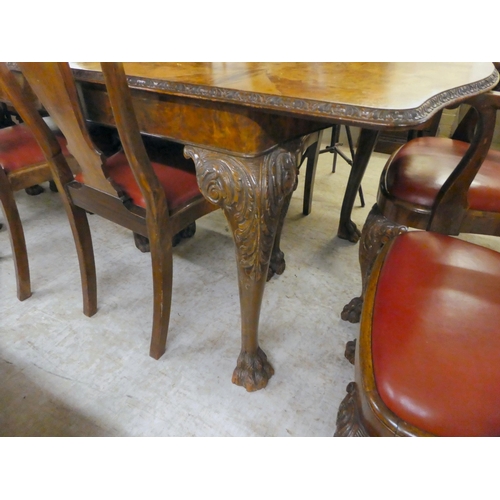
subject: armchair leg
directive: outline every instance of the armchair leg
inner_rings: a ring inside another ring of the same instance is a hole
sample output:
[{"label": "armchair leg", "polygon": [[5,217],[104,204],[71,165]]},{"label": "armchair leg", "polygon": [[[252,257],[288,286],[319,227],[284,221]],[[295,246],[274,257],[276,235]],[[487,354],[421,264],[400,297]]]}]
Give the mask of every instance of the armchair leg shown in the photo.
[{"label": "armchair leg", "polygon": [[171,237],[166,235],[157,235],[150,240],[150,244],[153,276],[153,294],[154,298],[153,319],[152,334],[150,348],[150,356],[155,359],[159,359],[165,351],[169,324],[171,305],[172,291],[173,267],[172,248]]},{"label": "armchair leg", "polygon": [[352,323],[356,323],[360,321],[362,306],[368,280],[374,262],[382,247],[389,241],[399,235],[408,231],[408,227],[396,224],[383,216],[375,203],[369,214],[364,225],[362,232],[359,249],[359,259],[361,271],[362,283],[362,292],[360,297],[353,298],[344,308],[341,314],[341,318]]},{"label": "armchair leg", "polygon": [[9,181],[4,171],[0,167],[0,184],[6,186],[6,189],[0,189],[0,199],[5,215],[9,233],[16,275],[17,287],[17,297],[21,302],[31,296],[30,274],[28,258],[23,228],[17,207]]}]

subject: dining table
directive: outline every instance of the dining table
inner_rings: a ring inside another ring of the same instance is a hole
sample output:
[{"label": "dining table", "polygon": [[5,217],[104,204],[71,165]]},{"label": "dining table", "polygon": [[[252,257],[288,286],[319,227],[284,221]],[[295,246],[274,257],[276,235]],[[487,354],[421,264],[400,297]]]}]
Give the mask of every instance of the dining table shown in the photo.
[{"label": "dining table", "polygon": [[[361,127],[361,131],[347,190],[342,205],[338,236],[356,242],[360,233],[350,217],[358,189],[380,131],[420,129],[442,108],[458,105],[469,97],[490,90],[498,81],[498,74],[493,64],[488,62],[417,63],[393,62],[378,63],[286,62],[269,63],[247,62],[163,62],[159,63],[125,63],[125,69],[141,131],[184,144],[184,155],[194,160],[200,190],[207,199],[221,207],[227,219],[235,244],[241,315],[241,349],[232,378],[232,382],[251,391],[265,388],[275,370],[259,344],[258,335],[260,312],[269,266],[279,273],[284,270],[284,254],[276,240],[297,177],[297,167],[314,134],[335,124]],[[71,63],[87,120],[112,126],[114,122],[99,63]]]}]

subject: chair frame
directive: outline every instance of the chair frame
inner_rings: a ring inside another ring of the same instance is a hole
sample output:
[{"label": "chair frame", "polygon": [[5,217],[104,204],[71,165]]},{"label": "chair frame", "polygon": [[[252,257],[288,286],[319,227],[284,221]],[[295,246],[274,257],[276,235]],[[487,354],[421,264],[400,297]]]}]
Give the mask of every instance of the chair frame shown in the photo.
[{"label": "chair frame", "polygon": [[[22,88],[5,63],[0,63],[0,85],[6,97],[14,107],[21,118],[33,134],[45,157],[46,161],[35,165],[31,165],[8,174],[0,168],[0,195],[8,225],[16,273],[17,287],[17,295],[20,301],[31,296],[31,285],[28,256],[22,223],[19,214],[14,197],[14,192],[47,181],[52,181],[54,177],[53,164],[66,164],[68,173],[73,177],[67,161],[72,159],[65,158],[61,151],[60,145],[52,132],[39,113],[34,103],[34,97],[28,85]],[[86,230],[84,217],[85,213],[66,204],[64,204],[76,242],[78,255],[82,256],[86,251],[84,243]],[[84,313],[90,315],[92,312],[92,304],[87,291],[91,286],[87,276],[81,276],[84,284]]]},{"label": "chair frame", "polygon": [[[128,162],[146,203],[146,209],[134,205],[128,196],[108,178],[106,171],[106,158],[93,144],[88,133],[79,100],[77,87],[68,63],[19,63],[22,72],[41,102],[64,134],[68,142],[68,148],[79,163],[85,179],[84,183],[68,178],[67,168],[59,164],[55,175],[65,179],[63,192],[69,204],[99,215],[149,239],[152,265],[154,301],[150,356],[158,360],[165,351],[171,309],[173,267],[172,246],[172,237],[200,217],[219,208],[206,200],[201,194],[190,202],[173,212],[169,211],[165,193],[153,169],[140,134],[125,73],[121,63],[101,63],[106,88],[119,136]],[[95,282],[95,269],[92,250],[80,263],[86,273],[91,273]],[[95,290],[91,289],[91,296],[95,306],[97,302]]]},{"label": "chair frame", "polygon": [[375,262],[369,278],[361,320],[359,341],[355,355],[355,382],[350,382],[347,387],[347,394],[340,406],[337,417],[335,437],[364,437],[371,436],[394,437],[398,436],[405,437],[428,437],[433,435],[406,422],[399,417],[386,406],[378,392],[373,371],[372,354],[372,334],[373,312],[378,282],[386,257],[395,239],[392,239],[388,244],[384,245]]},{"label": "chair frame", "polygon": [[[378,253],[387,242],[411,228],[438,232],[443,234],[456,235],[462,232],[493,235],[500,235],[500,213],[470,210],[468,206],[467,196],[468,190],[486,157],[490,148],[494,131],[497,111],[500,107],[500,92],[491,91],[468,99],[465,103],[471,105],[471,110],[458,128],[452,139],[464,140],[470,137],[471,128],[475,129],[467,152],[442,186],[431,207],[409,203],[396,199],[384,190],[382,180],[378,191],[377,202],[370,211],[363,228],[359,249],[359,258],[362,280],[362,292],[360,297],[355,297],[344,308],[341,315],[342,319],[355,323],[359,321],[366,288],[371,269]],[[398,149],[389,159],[382,173],[381,180],[386,174],[389,166]],[[469,120],[475,112],[475,120]],[[352,352],[348,356],[352,361]]]}]

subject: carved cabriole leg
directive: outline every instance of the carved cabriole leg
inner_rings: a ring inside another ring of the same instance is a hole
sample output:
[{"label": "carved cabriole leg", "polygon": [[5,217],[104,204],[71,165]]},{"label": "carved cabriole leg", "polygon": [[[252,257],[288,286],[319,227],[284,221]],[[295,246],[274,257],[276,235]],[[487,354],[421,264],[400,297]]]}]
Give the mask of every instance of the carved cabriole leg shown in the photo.
[{"label": "carved cabriole leg", "polygon": [[369,435],[362,423],[360,411],[360,398],[358,392],[357,386],[355,382],[350,382],[346,389],[348,393],[341,403],[338,411],[336,423],[336,431],[333,437],[368,437]]},{"label": "carved cabriole leg", "polygon": [[378,254],[383,246],[389,241],[399,235],[408,231],[408,227],[396,224],[383,216],[380,212],[376,203],[370,212],[364,225],[360,242],[359,253],[359,259],[361,271],[362,283],[362,293],[360,297],[353,298],[344,308],[341,314],[341,318],[352,323],[357,323],[360,319],[364,295],[372,267]]},{"label": "carved cabriole leg", "polygon": [[296,189],[298,184],[298,169],[295,182],[292,192],[284,198],[283,206],[280,213],[278,225],[269,265],[267,277],[268,282],[275,274],[280,275],[284,272],[286,265],[284,254],[280,248],[281,235],[284,223],[293,193]]},{"label": "carved cabriole leg", "polygon": [[270,152],[254,158],[239,157],[191,146],[185,146],[185,155],[192,158],[196,165],[198,184],[205,197],[222,208],[231,228],[236,248],[241,314],[242,349],[232,379],[233,383],[243,386],[249,391],[254,391],[265,387],[274,370],[258,343],[258,327],[261,304],[279,220],[285,201],[292,191],[295,183],[297,162],[304,141],[298,140],[276,148]]}]

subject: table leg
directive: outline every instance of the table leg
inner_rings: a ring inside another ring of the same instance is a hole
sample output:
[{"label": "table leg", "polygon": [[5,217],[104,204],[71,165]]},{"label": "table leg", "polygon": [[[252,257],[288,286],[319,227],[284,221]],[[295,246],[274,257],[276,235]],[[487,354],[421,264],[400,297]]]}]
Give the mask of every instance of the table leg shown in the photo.
[{"label": "table leg", "polygon": [[241,314],[242,347],[232,379],[233,383],[243,386],[249,391],[254,391],[265,387],[274,370],[258,342],[258,328],[261,305],[272,251],[283,205],[295,184],[297,163],[302,151],[304,140],[296,140],[274,149],[270,152],[254,158],[240,157],[192,146],[185,146],[185,155],[192,158],[195,162],[200,189],[206,198],[222,208],[231,228],[236,248]]},{"label": "table leg", "polygon": [[368,129],[361,129],[360,135],[349,178],[341,210],[338,232],[338,237],[352,242],[357,243],[361,235],[360,231],[351,219],[351,214],[360,185],[364,174],[378,137],[380,131]]}]

